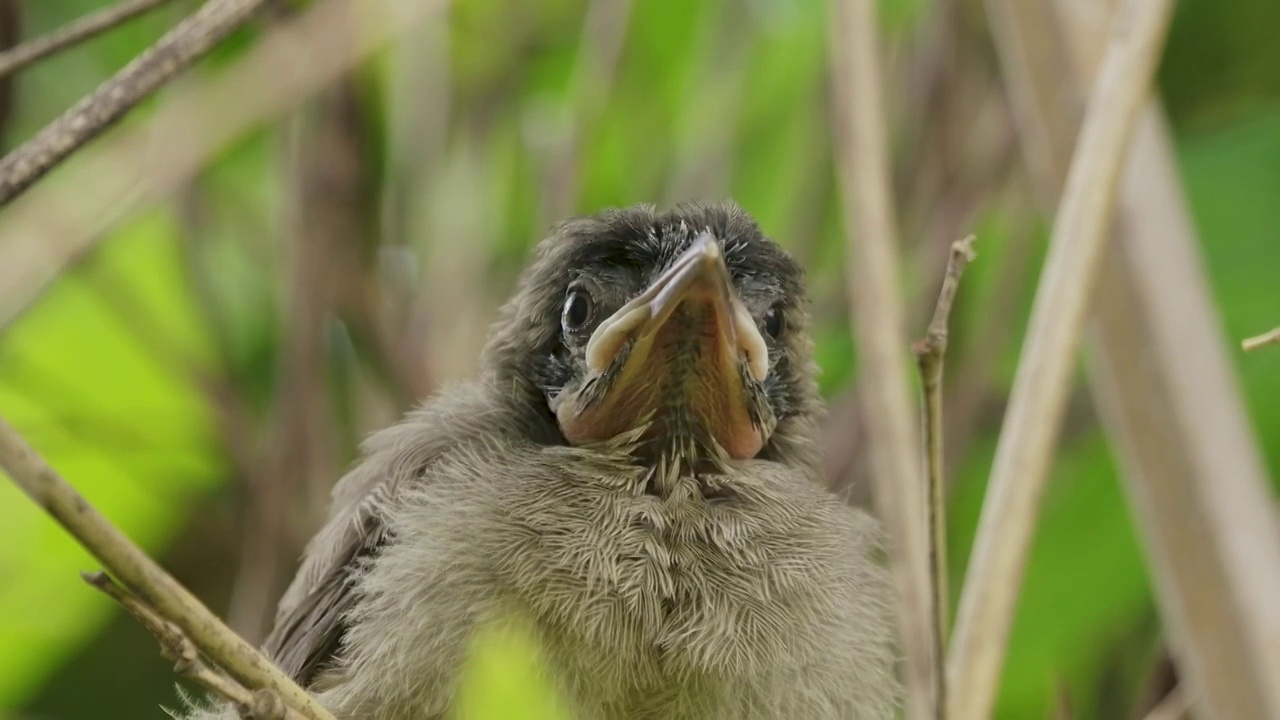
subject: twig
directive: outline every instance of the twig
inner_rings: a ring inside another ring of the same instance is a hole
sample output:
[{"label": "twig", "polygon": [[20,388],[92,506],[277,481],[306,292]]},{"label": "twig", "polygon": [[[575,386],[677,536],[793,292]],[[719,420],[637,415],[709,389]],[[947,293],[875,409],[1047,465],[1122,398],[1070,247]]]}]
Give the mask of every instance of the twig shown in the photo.
[{"label": "twig", "polygon": [[[932,585],[934,647],[941,649],[946,647],[948,639],[949,601],[949,584],[947,573],[945,495],[943,451],[943,380],[951,311],[961,278],[967,266],[976,256],[972,246],[976,236],[970,236],[952,243],[946,271],[933,316],[928,326],[925,337],[913,344],[912,349],[917,359],[924,397],[925,437],[928,497],[928,527],[930,532],[929,567]],[[936,695],[939,699],[939,707],[945,707],[945,654],[939,651],[936,658]]]},{"label": "twig", "polygon": [[906,660],[907,716],[912,719],[937,716],[935,657],[942,650],[932,645],[925,497],[918,431],[912,409],[904,305],[898,283],[899,269],[881,84],[876,12],[874,0],[842,0],[832,3],[830,59],[833,88],[833,126],[844,213],[849,223],[846,256],[848,294],[854,335],[859,351],[860,387],[865,388],[868,445],[874,471],[875,501],[889,534],[888,550],[898,599],[899,617]]},{"label": "twig", "polygon": [[1140,113],[1149,97],[1151,78],[1163,45],[1172,7],[1172,0],[1152,0],[1128,5],[1120,18],[1096,87],[1091,97],[1053,232],[1049,253],[1033,307],[1029,335],[1016,375],[997,450],[957,616],[954,642],[948,660],[949,716],[960,719],[989,717],[1004,663],[1007,642],[1039,506],[1062,421],[1091,296],[1101,262],[1121,168]]},{"label": "twig", "polygon": [[[271,32],[239,58],[208,78],[197,78],[176,89],[150,120],[83,152],[51,182],[40,186],[0,214],[0,299],[0,331],[30,306],[68,264],[89,250],[112,225],[145,203],[158,201],[204,167],[216,155],[253,128],[284,113],[395,38],[416,27],[444,5],[443,0],[321,0]],[[360,9],[359,23],[349,23],[353,7]]]},{"label": "twig", "polygon": [[160,644],[162,657],[174,663],[175,671],[231,702],[241,714],[256,718],[279,718],[283,720],[300,720],[303,716],[287,708],[277,696],[269,691],[252,692],[221,673],[208,667],[200,658],[198,650],[188,637],[174,624],[166,620],[136,596],[119,586],[103,571],[91,573],[82,572],[81,576],[88,584],[104,593],[120,605],[152,634]]},{"label": "twig", "polygon": [[0,207],[5,205],[77,149],[116,122],[151,93],[212,49],[215,45],[252,16],[266,0],[209,0],[200,9],[176,26],[114,76],[0,161]]},{"label": "twig", "polygon": [[0,77],[7,76],[53,54],[66,50],[162,5],[171,0],[124,0],[119,3],[77,19],[47,34],[0,53]]},{"label": "twig", "polygon": [[41,458],[6,421],[0,418],[0,465],[16,484],[68,531],[132,592],[159,615],[176,625],[212,661],[247,688],[270,690],[310,720],[334,720],[332,716],[269,661],[219,621],[209,610],[99,513]]},{"label": "twig", "polygon": [[1280,344],[1280,327],[1276,327],[1268,332],[1243,340],[1241,344],[1244,351],[1251,352],[1267,345],[1274,344]]}]

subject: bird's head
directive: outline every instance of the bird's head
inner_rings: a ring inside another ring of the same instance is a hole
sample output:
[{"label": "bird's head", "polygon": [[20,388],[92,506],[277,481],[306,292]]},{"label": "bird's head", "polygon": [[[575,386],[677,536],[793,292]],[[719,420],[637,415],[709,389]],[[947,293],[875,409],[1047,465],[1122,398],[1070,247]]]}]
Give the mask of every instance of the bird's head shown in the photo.
[{"label": "bird's head", "polygon": [[758,458],[817,468],[816,438],[819,403],[814,379],[801,270],[743,211],[732,205],[685,205],[663,214],[646,205],[563,221],[538,247],[535,261],[522,278],[520,290],[505,307],[483,355],[486,371],[501,389],[535,408],[566,444],[580,446],[625,442],[638,457],[654,462],[675,452],[684,460],[730,461]]}]

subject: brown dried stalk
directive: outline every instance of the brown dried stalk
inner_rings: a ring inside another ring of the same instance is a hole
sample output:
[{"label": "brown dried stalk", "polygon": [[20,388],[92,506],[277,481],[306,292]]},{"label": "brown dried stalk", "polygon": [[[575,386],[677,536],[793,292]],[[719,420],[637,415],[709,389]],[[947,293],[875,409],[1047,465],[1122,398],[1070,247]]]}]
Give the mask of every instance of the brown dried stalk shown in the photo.
[{"label": "brown dried stalk", "polygon": [[0,419],[0,465],[17,485],[67,530],[143,603],[182,631],[203,654],[246,688],[270,691],[309,720],[334,720],[329,713],[262,655],[219,621],[204,605],[118,530],[37,454],[5,420]]},{"label": "brown dried stalk", "polygon": [[171,0],[125,0],[80,18],[43,36],[26,42],[0,53],[0,77],[5,77],[42,59],[80,44],[164,4]]},{"label": "brown dried stalk", "polygon": [[953,243],[950,250],[946,271],[935,309],[924,338],[913,343],[912,350],[917,359],[923,393],[928,502],[927,524],[930,532],[929,567],[932,590],[934,646],[939,649],[936,659],[935,691],[940,709],[945,708],[946,696],[944,651],[948,640],[949,604],[949,586],[946,563],[946,513],[943,452],[943,380],[951,311],[960,281],[966,268],[976,257],[973,247],[975,236],[971,235]]},{"label": "brown dried stalk", "polygon": [[[1220,718],[1280,717],[1280,617],[1280,555],[1255,552],[1258,547],[1280,547],[1280,527],[1274,521],[1265,463],[1251,427],[1209,284],[1196,232],[1182,191],[1172,140],[1157,99],[1149,101],[1129,154],[1116,217],[1117,242],[1104,261],[1095,295],[1089,378],[1094,401],[1124,470],[1122,474],[1157,590],[1156,598],[1180,679],[1199,711]],[[1049,208],[1057,201],[1079,128],[1080,106],[1074,101],[1094,80],[1104,51],[1113,0],[1058,0],[1057,4],[988,0],[987,9],[1019,119],[1020,138],[1028,156],[1037,160],[1036,186]]]},{"label": "brown dried stalk", "polygon": [[858,346],[869,449],[874,470],[875,500],[889,535],[889,555],[895,583],[905,653],[908,717],[935,717],[938,707],[935,657],[942,651],[933,645],[928,565],[926,505],[919,439],[908,377],[909,364],[904,305],[898,282],[899,270],[880,74],[880,64],[875,5],[872,0],[843,0],[833,3],[830,68],[833,86],[834,139],[845,215],[850,223],[846,255],[848,292],[854,336]]},{"label": "brown dried stalk", "polygon": [[162,85],[192,64],[252,16],[266,0],[209,0],[199,10],[176,26],[114,76],[0,161],[0,207],[5,205],[80,147],[119,120],[130,110]]},{"label": "brown dried stalk", "polygon": [[[87,148],[50,183],[39,185],[0,214],[0,308],[0,331],[26,309],[70,263],[90,250],[112,225],[141,205],[162,199],[205,166],[215,156],[254,127],[283,114],[400,35],[416,28],[444,4],[442,0],[321,0],[271,32],[243,56],[217,72],[175,90],[147,123],[118,133],[96,148]],[[357,8],[360,23],[348,21]],[[155,158],[155,162],[141,163],[139,157]]]},{"label": "brown dried stalk", "polygon": [[1038,511],[1064,414],[1092,293],[1103,257],[1120,171],[1141,110],[1149,97],[1151,78],[1163,45],[1172,8],[1171,0],[1153,0],[1128,6],[1126,15],[1119,19],[1100,78],[1090,100],[1053,231],[1049,253],[1033,307],[1030,328],[1010,398],[957,615],[954,640],[948,660],[949,717],[965,720],[990,716],[1004,663],[1008,639]]},{"label": "brown dried stalk", "polygon": [[252,718],[290,720],[304,720],[304,716],[290,709],[271,691],[252,692],[216,670],[212,669],[201,660],[197,648],[177,626],[166,620],[139,598],[118,585],[105,572],[81,573],[85,582],[104,593],[120,605],[152,634],[160,644],[162,657],[174,663],[175,671],[232,703],[240,714]]}]

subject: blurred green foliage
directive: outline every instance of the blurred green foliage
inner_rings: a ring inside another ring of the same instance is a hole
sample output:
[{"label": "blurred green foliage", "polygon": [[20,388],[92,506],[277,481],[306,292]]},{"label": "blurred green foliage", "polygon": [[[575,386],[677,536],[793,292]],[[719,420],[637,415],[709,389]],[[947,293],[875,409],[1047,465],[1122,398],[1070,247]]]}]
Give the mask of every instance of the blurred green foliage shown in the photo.
[{"label": "blurred green foliage", "polygon": [[[458,0],[447,21],[451,128],[430,188],[481,229],[458,242],[486,242],[491,301],[501,299],[547,220],[541,211],[546,128],[573,116],[583,119],[577,209],[665,200],[681,174],[720,167],[725,189],[808,264],[814,297],[839,297],[841,236],[826,115],[826,4],[818,0],[654,0],[635,3],[616,77],[602,109],[585,108],[571,95],[584,0]],[[24,431],[36,447],[101,510],[147,549],[162,556],[197,523],[228,509],[228,465],[215,438],[214,417],[190,377],[176,370],[172,355],[225,375],[263,404],[269,396],[279,344],[280,290],[275,276],[284,199],[278,134],[266,129],[226,154],[200,178],[210,250],[204,256],[229,321],[217,330],[197,313],[175,250],[181,230],[173,207],[148,208],[114,230],[99,252],[65,278],[0,339],[0,412]],[[1260,332],[1280,320],[1280,48],[1268,35],[1280,22],[1280,4],[1270,0],[1185,0],[1180,3],[1159,83],[1178,134],[1181,169],[1229,340]],[[1067,431],[1044,508],[1015,627],[998,712],[1000,718],[1044,717],[1064,687],[1080,717],[1122,717],[1160,634],[1148,578],[1111,453],[1095,424],[1086,422]],[[122,670],[118,683],[87,676],[105,666],[71,662],[92,653],[114,610],[75,577],[94,563],[7,483],[0,483],[0,709],[76,718],[107,696],[93,688],[137,681]],[[22,74],[17,114],[4,143],[10,148],[127,61],[195,3],[181,2]],[[530,636],[483,636],[465,682],[466,718],[554,717],[554,701],[529,668]],[[1042,257],[1045,228],[1026,238],[994,202],[978,221],[980,260],[971,270],[957,315],[957,338],[980,326],[1010,242],[1035,242]],[[963,573],[999,428],[990,418],[961,465],[951,513],[951,574],[957,587]],[[1243,390],[1271,469],[1280,466],[1280,351],[1238,358]],[[818,349],[824,393],[835,394],[849,385],[856,355],[842,310],[819,315]],[[912,35],[931,9],[929,0],[881,0],[884,28],[894,49]],[[368,122],[379,123],[391,112],[391,68],[384,57],[361,75]],[[22,4],[29,37],[100,4],[89,0]],[[95,717],[159,717],[160,698],[139,692],[130,705],[117,697]],[[1017,344],[993,362],[1004,390],[1017,360]],[[395,158],[384,132],[369,153],[380,170]],[[252,38],[246,31],[208,64],[226,62]],[[162,664],[149,663],[147,683],[168,683]],[[1029,297],[1014,318],[1021,329]]]},{"label": "blurred green foliage", "polygon": [[458,704],[454,714],[455,720],[499,720],[505,718],[524,718],[528,720],[566,720],[570,717],[549,681],[542,673],[546,667],[536,634],[528,621],[515,615],[483,625],[473,641],[472,653],[464,669],[458,693]]}]

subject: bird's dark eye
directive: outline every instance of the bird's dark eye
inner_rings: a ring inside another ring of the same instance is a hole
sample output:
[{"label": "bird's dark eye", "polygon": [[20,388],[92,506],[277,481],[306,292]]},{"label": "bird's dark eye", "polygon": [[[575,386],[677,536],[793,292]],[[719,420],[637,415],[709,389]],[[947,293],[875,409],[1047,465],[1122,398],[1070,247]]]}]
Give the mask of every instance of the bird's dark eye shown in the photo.
[{"label": "bird's dark eye", "polygon": [[563,329],[567,332],[576,332],[585,327],[590,321],[594,313],[594,302],[592,298],[585,290],[578,288],[570,291],[567,296],[563,307],[561,320]]},{"label": "bird's dark eye", "polygon": [[779,305],[774,305],[765,313],[764,320],[764,327],[766,332],[771,338],[776,339],[779,337],[785,328],[784,319],[782,309]]}]

